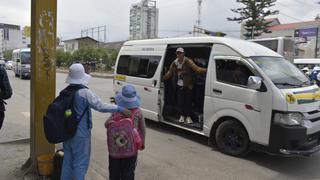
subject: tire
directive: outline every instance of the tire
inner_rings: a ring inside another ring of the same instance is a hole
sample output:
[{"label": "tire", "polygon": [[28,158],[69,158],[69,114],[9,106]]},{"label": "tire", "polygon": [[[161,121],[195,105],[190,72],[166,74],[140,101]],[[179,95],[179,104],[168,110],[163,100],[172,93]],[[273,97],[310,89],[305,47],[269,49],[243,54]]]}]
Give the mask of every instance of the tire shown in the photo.
[{"label": "tire", "polygon": [[222,152],[229,155],[238,157],[242,157],[248,154],[250,141],[246,130],[241,124],[233,120],[227,120],[223,122],[218,126],[215,136],[215,139],[218,149]]}]

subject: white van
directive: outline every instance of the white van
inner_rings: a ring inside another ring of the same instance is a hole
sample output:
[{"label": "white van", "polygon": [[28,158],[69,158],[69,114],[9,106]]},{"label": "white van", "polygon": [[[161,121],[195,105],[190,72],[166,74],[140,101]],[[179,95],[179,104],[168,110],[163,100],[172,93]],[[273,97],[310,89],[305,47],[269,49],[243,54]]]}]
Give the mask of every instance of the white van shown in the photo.
[{"label": "white van", "polygon": [[[242,156],[251,150],[262,150],[269,153],[284,155],[307,155],[320,151],[320,103],[318,99],[320,95],[320,90],[318,86],[312,84],[306,76],[291,63],[285,60],[282,56],[267,48],[247,41],[221,37],[193,37],[189,38],[181,38],[128,41],[121,48],[116,62],[114,80],[114,91],[118,92],[126,84],[134,85],[141,97],[141,107],[145,118],[151,120],[164,123],[209,137],[210,142],[215,143],[222,152],[235,156]],[[174,84],[170,81],[163,81],[162,77],[176,57],[175,52],[178,47],[183,47],[186,56],[192,59],[200,58],[206,62],[207,73],[200,88],[204,95],[196,98],[204,99],[204,104],[193,107],[192,118],[193,124],[178,123],[179,115],[176,107]],[[239,83],[233,80],[235,76],[235,69],[241,69],[241,75],[245,82]]]},{"label": "white van", "polygon": [[15,74],[15,76],[19,76],[21,79],[25,77],[26,77],[30,78],[31,60],[30,48],[24,48],[20,49],[17,49],[13,50],[12,55],[12,68]]}]

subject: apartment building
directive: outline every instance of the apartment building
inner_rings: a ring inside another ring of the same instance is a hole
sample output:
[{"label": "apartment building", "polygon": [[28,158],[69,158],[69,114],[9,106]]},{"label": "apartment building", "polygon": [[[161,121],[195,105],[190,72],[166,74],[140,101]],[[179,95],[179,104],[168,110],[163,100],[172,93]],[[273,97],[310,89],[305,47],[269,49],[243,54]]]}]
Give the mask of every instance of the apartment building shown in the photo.
[{"label": "apartment building", "polygon": [[130,24],[129,31],[130,39],[132,40],[157,38],[158,36],[158,22],[159,10],[156,6],[156,1],[150,0],[143,0],[140,2],[132,5],[131,9],[130,10]]}]

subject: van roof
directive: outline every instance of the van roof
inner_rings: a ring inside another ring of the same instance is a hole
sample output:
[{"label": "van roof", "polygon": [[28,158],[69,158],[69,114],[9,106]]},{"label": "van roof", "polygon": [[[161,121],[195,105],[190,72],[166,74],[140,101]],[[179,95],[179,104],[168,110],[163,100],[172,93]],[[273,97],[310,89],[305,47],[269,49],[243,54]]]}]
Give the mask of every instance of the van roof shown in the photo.
[{"label": "van roof", "polygon": [[15,52],[20,52],[18,51],[23,52],[30,52],[31,51],[30,48],[19,48],[21,49],[16,49],[12,51]]},{"label": "van roof", "polygon": [[138,40],[128,41],[124,43],[124,46],[155,45],[177,44],[181,44],[202,43],[215,43],[224,44],[230,47],[245,57],[256,56],[269,56],[282,57],[282,56],[275,52],[259,44],[243,40],[232,38],[207,36],[209,37],[194,37],[172,38],[158,39]]}]

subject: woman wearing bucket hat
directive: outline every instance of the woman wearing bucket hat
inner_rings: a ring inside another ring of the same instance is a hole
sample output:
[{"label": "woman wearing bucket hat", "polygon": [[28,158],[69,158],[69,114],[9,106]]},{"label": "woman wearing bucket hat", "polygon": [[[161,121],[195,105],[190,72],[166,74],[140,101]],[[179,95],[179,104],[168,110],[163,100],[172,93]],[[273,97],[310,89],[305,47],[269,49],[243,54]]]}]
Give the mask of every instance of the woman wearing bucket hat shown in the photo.
[{"label": "woman wearing bucket hat", "polygon": [[71,86],[83,86],[83,88],[77,91],[74,96],[74,103],[73,107],[80,121],[76,133],[73,138],[63,142],[64,156],[61,178],[63,180],[72,180],[70,179],[84,180],[89,164],[91,148],[91,139],[92,119],[91,108],[103,113],[112,112],[120,112],[126,115],[126,116],[130,116],[131,112],[127,109],[121,106],[103,103],[100,98],[89,89],[85,86],[89,81],[91,77],[87,74],[85,72],[83,65],[79,63],[75,63],[70,66],[68,76],[65,82]]},{"label": "woman wearing bucket hat", "polygon": [[[131,119],[133,120],[133,124],[136,130],[137,130],[142,142],[140,149],[142,151],[145,147],[145,136],[146,132],[145,123],[142,113],[139,107],[140,107],[141,102],[140,98],[135,89],[132,85],[125,85],[119,93],[115,96],[115,100],[116,104],[131,110],[132,115]],[[135,149],[131,155],[123,157],[119,157],[124,155],[119,152],[114,152],[118,150],[121,151],[121,150],[117,148],[112,148],[114,147],[108,143],[109,157],[109,180],[134,180],[135,169],[137,162],[138,149]],[[107,127],[113,122],[122,119],[120,114],[120,118],[118,113],[113,113],[111,117],[105,122],[105,126],[107,129],[107,135],[112,137],[116,137],[118,132],[115,129],[111,130]],[[119,155],[118,157],[114,157],[115,153]],[[126,141],[126,138],[121,138]],[[131,143],[127,142],[126,145]],[[118,149],[114,151],[114,149]]]}]

